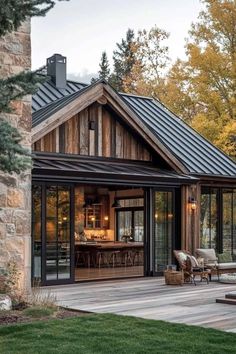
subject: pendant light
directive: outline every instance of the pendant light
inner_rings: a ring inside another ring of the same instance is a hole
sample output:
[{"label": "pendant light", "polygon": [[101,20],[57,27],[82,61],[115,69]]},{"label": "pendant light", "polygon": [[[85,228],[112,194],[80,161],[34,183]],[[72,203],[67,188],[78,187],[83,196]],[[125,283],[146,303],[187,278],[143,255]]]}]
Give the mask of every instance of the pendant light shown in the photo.
[{"label": "pendant light", "polygon": [[112,203],[112,208],[120,208],[121,206],[120,202],[117,198],[117,193],[115,190],[115,195],[113,205]]}]

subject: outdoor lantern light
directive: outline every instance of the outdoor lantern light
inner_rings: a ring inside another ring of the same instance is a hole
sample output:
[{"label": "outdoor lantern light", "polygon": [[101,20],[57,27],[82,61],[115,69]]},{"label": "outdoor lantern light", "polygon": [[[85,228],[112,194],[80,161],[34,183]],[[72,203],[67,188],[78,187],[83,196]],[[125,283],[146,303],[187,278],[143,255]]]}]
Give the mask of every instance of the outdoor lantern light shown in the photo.
[{"label": "outdoor lantern light", "polygon": [[189,197],[189,203],[191,207],[192,210],[196,210],[197,206],[197,202],[195,198],[193,197]]}]

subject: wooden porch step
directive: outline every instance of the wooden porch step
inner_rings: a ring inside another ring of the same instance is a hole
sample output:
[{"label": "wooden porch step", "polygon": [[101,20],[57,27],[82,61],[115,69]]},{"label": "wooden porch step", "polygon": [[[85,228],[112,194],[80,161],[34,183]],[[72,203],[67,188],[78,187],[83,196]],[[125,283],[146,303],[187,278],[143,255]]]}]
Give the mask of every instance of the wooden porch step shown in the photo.
[{"label": "wooden porch step", "polygon": [[229,293],[225,295],[225,298],[228,299],[235,299],[236,301],[236,292],[231,292],[233,293]]},{"label": "wooden porch step", "polygon": [[221,303],[225,304],[236,305],[236,298],[234,299],[228,298],[224,297],[226,298],[220,298],[216,299],[216,303]]}]

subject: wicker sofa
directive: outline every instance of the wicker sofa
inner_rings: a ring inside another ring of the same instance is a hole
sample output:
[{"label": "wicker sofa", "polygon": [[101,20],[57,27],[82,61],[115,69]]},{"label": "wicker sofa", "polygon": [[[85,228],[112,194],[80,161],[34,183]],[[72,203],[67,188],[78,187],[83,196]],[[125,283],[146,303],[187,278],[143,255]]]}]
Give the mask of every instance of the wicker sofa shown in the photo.
[{"label": "wicker sofa", "polygon": [[210,269],[212,274],[215,272],[218,276],[218,278],[221,274],[226,273],[236,273],[236,262],[232,260],[232,257],[229,252],[225,253],[216,255],[216,253],[214,249],[197,249],[196,252],[196,256],[204,259],[204,266]]}]

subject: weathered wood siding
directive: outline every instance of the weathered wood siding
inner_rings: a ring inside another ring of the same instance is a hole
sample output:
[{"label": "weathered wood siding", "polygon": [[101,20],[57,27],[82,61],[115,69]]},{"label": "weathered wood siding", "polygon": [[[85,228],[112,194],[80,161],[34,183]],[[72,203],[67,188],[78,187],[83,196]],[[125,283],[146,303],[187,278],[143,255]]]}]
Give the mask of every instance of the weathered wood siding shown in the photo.
[{"label": "weathered wood siding", "polygon": [[[88,108],[77,114],[33,144],[33,151],[52,152],[56,152],[70,154],[76,154],[94,156],[122,158],[120,159],[144,160],[148,161],[151,160],[151,155],[147,148],[143,145],[141,140],[136,136],[123,124],[104,107],[98,104],[93,104]],[[90,122],[94,122],[94,130],[90,130],[89,127]]]}]

